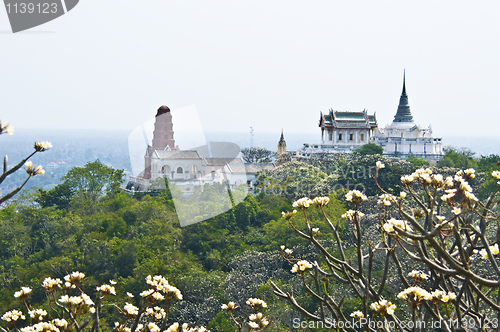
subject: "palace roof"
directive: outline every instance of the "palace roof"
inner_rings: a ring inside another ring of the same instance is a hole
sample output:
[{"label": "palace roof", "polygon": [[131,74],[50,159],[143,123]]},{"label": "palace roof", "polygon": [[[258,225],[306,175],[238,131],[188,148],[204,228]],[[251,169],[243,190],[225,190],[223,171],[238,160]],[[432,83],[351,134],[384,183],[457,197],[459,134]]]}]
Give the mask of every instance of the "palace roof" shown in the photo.
[{"label": "palace roof", "polygon": [[323,128],[325,127],[338,128],[372,128],[377,127],[377,123],[375,115],[369,115],[365,109],[361,112],[345,112],[335,111],[330,109],[328,114],[321,114],[319,126]]}]

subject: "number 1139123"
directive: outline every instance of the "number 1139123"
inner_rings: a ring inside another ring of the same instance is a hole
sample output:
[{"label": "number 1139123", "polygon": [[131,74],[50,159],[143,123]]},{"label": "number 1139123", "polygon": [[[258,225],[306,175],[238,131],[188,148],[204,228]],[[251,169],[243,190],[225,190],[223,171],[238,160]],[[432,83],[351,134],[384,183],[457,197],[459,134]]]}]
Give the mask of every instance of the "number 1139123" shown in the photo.
[{"label": "number 1139123", "polygon": [[53,14],[58,12],[58,3],[22,3],[16,2],[14,3],[7,3],[6,5],[7,11],[10,15],[11,13],[18,14],[23,14],[27,13],[31,14],[33,13],[40,14],[47,13],[47,14],[51,13]]}]

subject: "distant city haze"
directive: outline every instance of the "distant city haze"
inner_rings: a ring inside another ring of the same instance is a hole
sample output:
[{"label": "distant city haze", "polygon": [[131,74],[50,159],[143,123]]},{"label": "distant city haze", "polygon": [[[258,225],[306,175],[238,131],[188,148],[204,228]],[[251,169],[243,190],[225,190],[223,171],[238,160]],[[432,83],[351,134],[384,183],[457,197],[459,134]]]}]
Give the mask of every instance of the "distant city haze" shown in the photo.
[{"label": "distant city haze", "polygon": [[[47,140],[53,143],[53,148],[43,153],[34,156],[34,162],[45,165],[51,162],[58,162],[63,161],[72,166],[82,166],[86,162],[99,158],[105,163],[116,168],[122,168],[130,172],[130,159],[128,145],[128,138],[131,132],[124,130],[68,130],[20,129],[13,135],[0,135],[0,141],[2,145],[2,154],[9,154],[9,162],[13,163],[20,160],[32,151],[34,139]],[[477,135],[473,136],[445,135],[443,139],[445,147],[453,147],[458,149],[467,148],[475,152],[475,157],[486,156],[492,154],[500,155],[500,135]],[[249,147],[251,138],[250,133],[232,132],[205,132],[205,138],[207,142],[229,142],[237,144],[241,148]],[[303,143],[319,143],[320,134],[302,133],[285,133],[284,134],[288,151],[296,151],[302,148]],[[272,151],[276,151],[280,135],[272,132],[254,132],[253,140],[254,146],[264,147]],[[193,147],[179,145],[180,149],[189,149]]]},{"label": "distant city haze", "polygon": [[160,104],[175,109],[196,104],[203,129],[207,132],[236,132],[246,136],[251,125],[257,132],[275,133],[277,140],[282,128],[290,148],[297,148],[292,133],[300,132],[319,136],[317,126],[320,113],[330,110],[375,112],[380,128],[390,123],[396,113],[405,68],[409,103],[416,123],[425,126],[431,124],[436,137],[451,135],[472,137],[498,134],[500,111],[497,99],[500,89],[500,46],[498,42],[500,2],[490,0],[474,3],[467,1],[316,1],[312,2],[275,0],[235,1],[175,1],[153,0],[142,3],[130,0],[110,1],[85,0],[63,17],[27,31],[12,35],[5,10],[0,10],[0,100],[1,120],[10,122],[16,128],[130,130],[151,118]]}]

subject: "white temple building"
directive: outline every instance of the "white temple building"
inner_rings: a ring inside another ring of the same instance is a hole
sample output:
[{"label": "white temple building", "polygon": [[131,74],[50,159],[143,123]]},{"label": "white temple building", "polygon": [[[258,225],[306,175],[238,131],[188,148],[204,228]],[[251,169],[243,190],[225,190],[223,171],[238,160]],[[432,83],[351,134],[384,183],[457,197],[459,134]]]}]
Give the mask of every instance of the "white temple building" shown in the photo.
[{"label": "white temple building", "polygon": [[405,86],[405,73],[403,83],[403,89],[396,114],[392,123],[383,128],[378,127],[375,114],[371,115],[365,110],[361,112],[341,112],[330,109],[328,114],[320,114],[319,126],[321,130],[321,143],[305,143],[303,148],[297,152],[297,156],[306,157],[319,153],[351,153],[356,149],[367,143],[374,143],[382,147],[385,155],[402,158],[412,155],[429,160],[438,160],[444,155],[441,138],[434,138],[431,126],[425,128],[416,124],[411,113]]},{"label": "white temple building", "polygon": [[428,160],[438,160],[444,155],[442,145],[442,139],[433,137],[431,125],[426,128],[420,126],[415,123],[411,113],[405,86],[405,74],[403,80],[403,88],[398,107],[397,112],[392,123],[388,125],[384,128],[380,128],[374,138],[373,142],[378,145],[383,147],[385,155],[404,158],[410,155],[413,155]]},{"label": "white temple building", "polygon": [[357,112],[341,112],[330,109],[328,114],[320,114],[319,126],[321,129],[321,144],[304,144],[304,147],[300,153],[307,156],[310,153],[338,153],[343,152],[350,153],[354,150],[372,141],[376,133],[377,123],[375,115],[369,115],[367,111]]}]

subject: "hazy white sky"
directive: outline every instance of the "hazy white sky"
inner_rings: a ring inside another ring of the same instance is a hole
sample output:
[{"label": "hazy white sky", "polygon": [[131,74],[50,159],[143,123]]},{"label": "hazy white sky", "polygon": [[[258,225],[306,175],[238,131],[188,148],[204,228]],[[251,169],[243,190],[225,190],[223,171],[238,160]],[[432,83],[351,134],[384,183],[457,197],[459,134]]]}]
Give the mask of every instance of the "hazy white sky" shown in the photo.
[{"label": "hazy white sky", "polygon": [[204,130],[248,132],[251,125],[258,132],[318,132],[319,113],[334,110],[376,112],[379,125],[384,126],[392,120],[398,106],[404,67],[410,104],[415,120],[422,125],[432,124],[435,133],[498,134],[500,119],[499,90],[500,62],[500,1],[352,1],[230,0],[226,1],[108,0],[82,0],[71,12],[53,21],[22,33],[12,35],[5,10],[0,7],[0,118],[16,127],[133,129],[153,116],[160,105],[164,104],[173,109],[195,104]]}]

